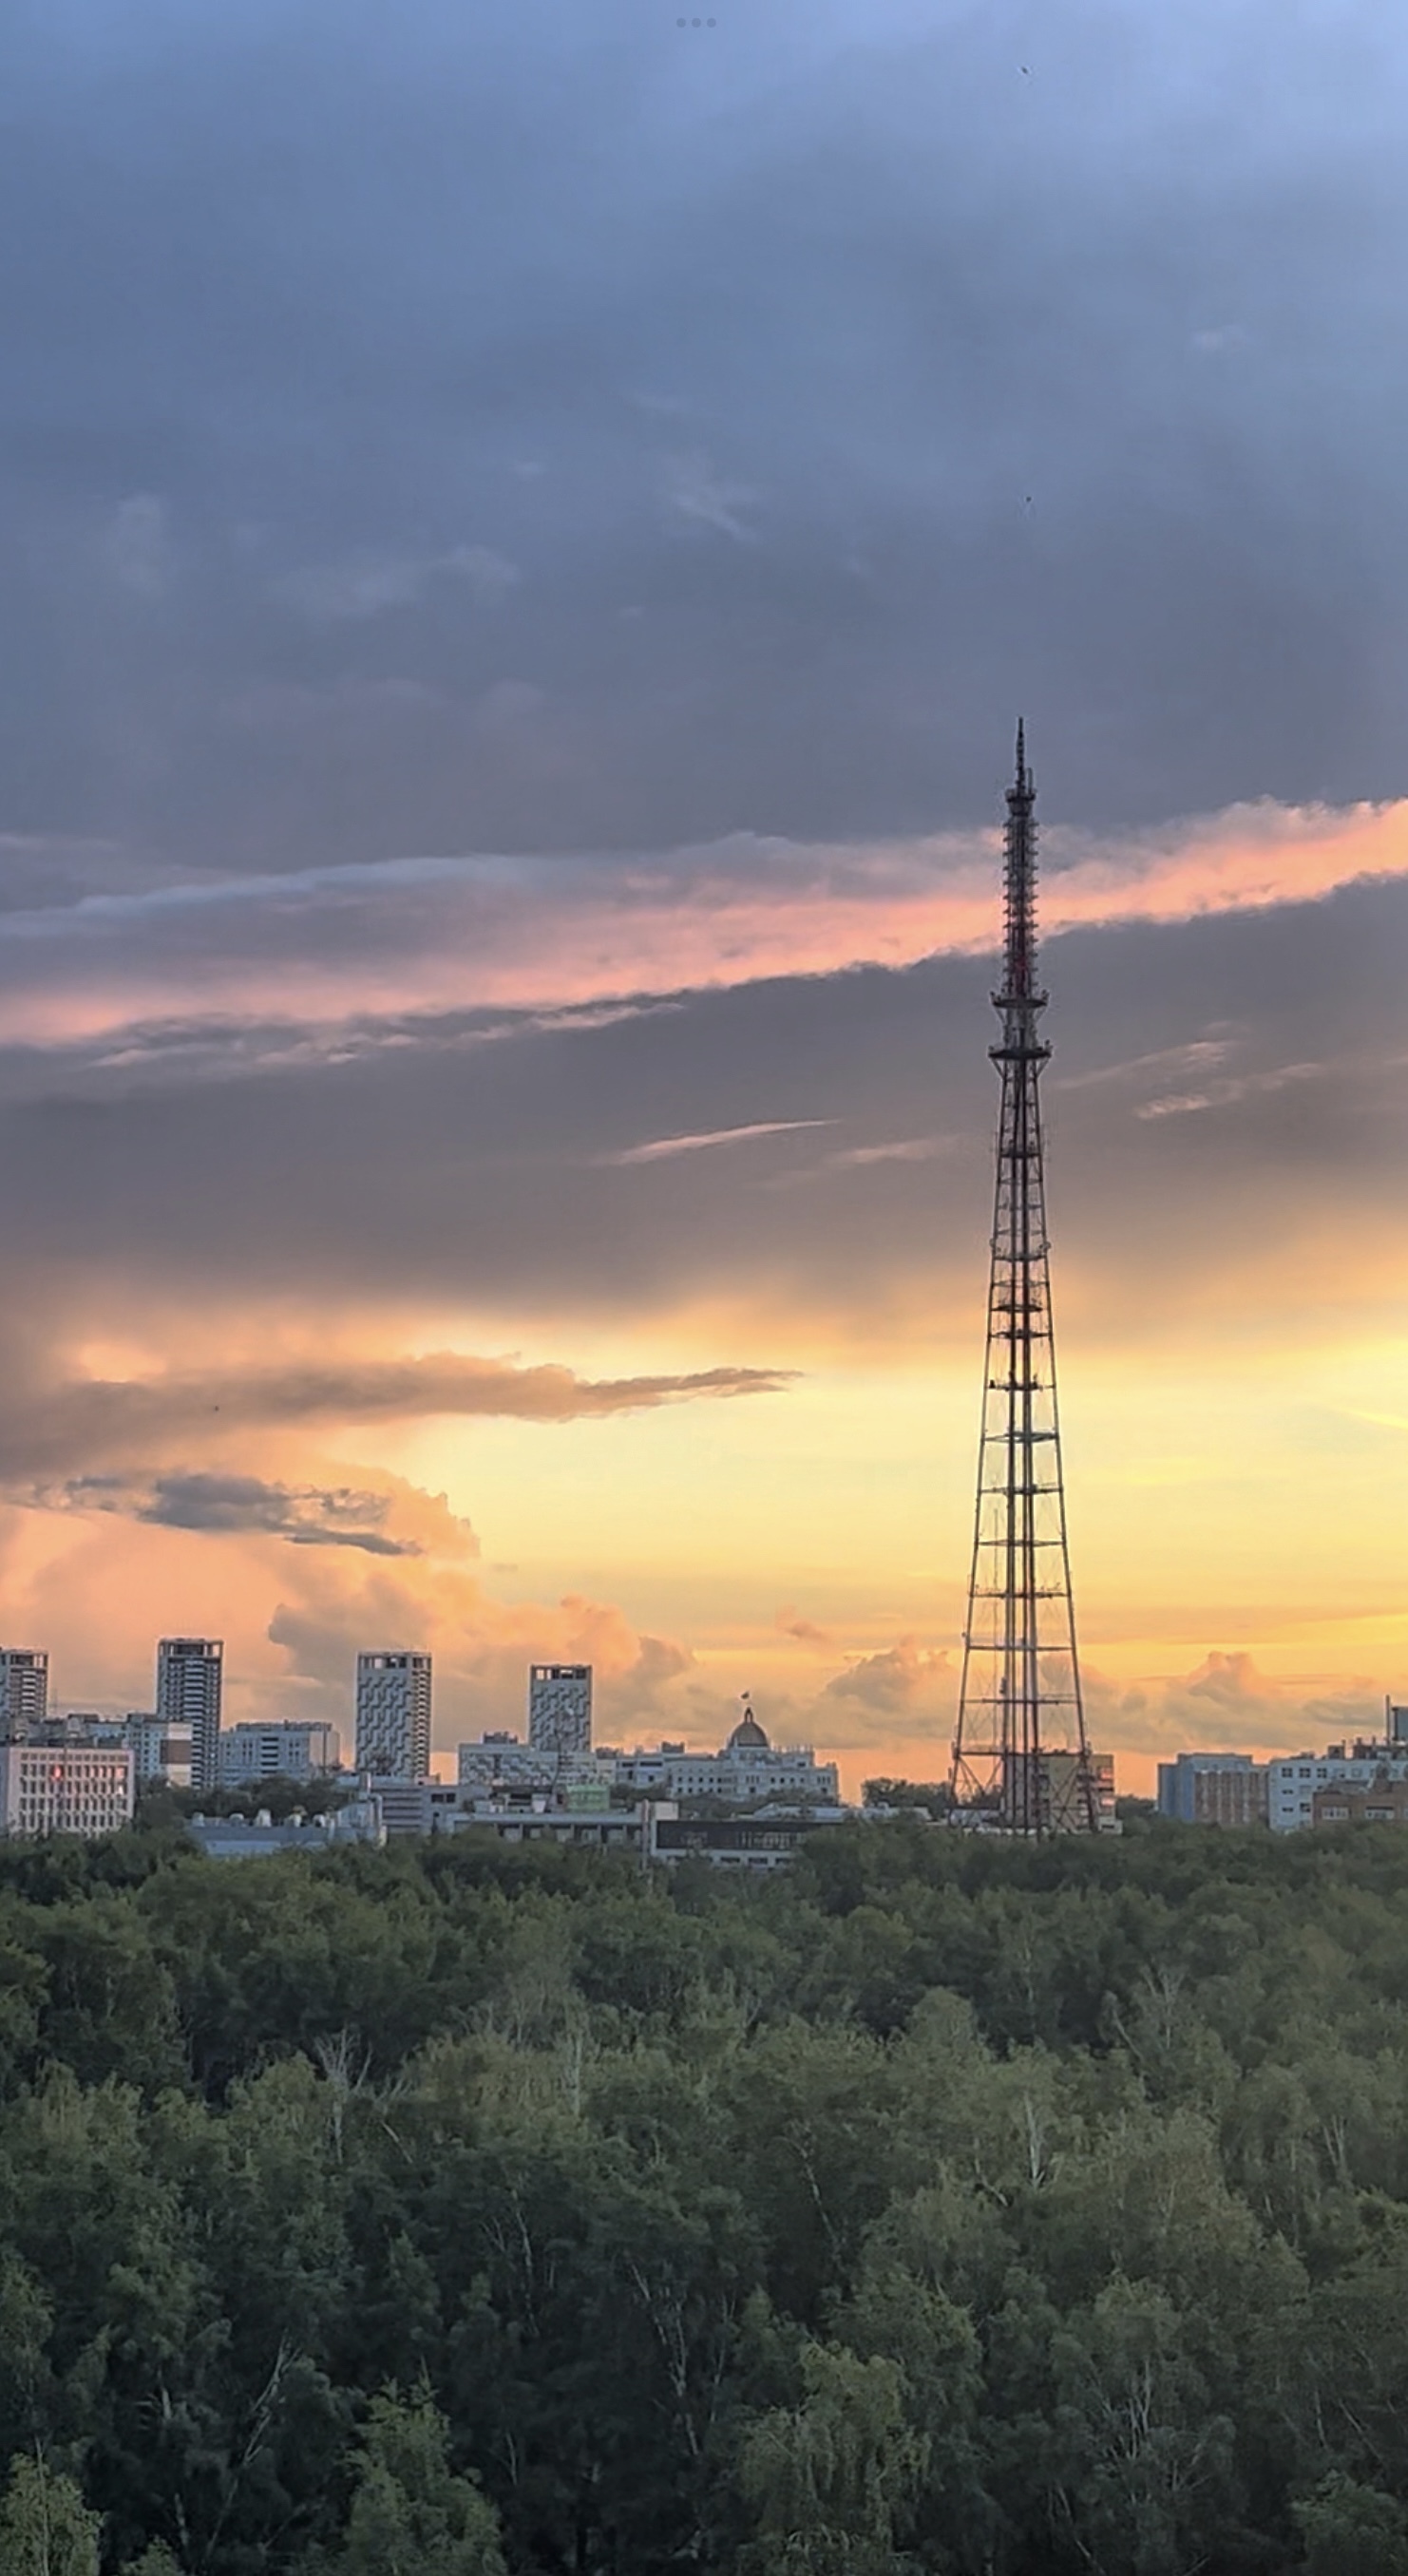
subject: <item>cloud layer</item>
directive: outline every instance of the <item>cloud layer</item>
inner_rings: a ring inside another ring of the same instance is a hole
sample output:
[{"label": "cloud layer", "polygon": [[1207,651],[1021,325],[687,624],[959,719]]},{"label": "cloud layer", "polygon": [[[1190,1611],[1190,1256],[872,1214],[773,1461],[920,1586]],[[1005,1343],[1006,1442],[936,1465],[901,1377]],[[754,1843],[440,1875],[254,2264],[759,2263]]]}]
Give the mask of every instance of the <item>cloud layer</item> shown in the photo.
[{"label": "cloud layer", "polygon": [[[510,1417],[518,1422],[578,1422],[711,1396],[774,1394],[787,1380],[787,1370],[706,1367],[679,1377],[580,1379],[568,1368],[518,1368],[507,1360],[478,1360],[447,1350],[413,1360],[345,1360],[270,1368],[229,1368],[193,1376],[142,1378],[70,1378],[11,1408],[0,1441],[0,1476],[53,1476],[80,1461],[146,1454],[185,1443],[208,1445],[259,1430],[305,1430],[313,1425],[362,1425],[439,1417]],[[223,1485],[188,1476],[157,1481],[157,1500],[142,1516],[181,1528],[219,1528],[219,1496],[234,1511],[238,1495]],[[268,1488],[277,1522],[249,1516],[229,1527],[286,1529],[293,1496]],[[252,1485],[244,1503],[253,1510],[261,1490]],[[181,1496],[191,1517],[177,1515]]]},{"label": "cloud layer", "polygon": [[[810,847],[748,838],[659,858],[427,859],[186,882],[0,912],[0,1043],[69,1044],[139,1029],[149,1046],[161,1025],[277,1018],[305,1028],[354,1023],[350,1043],[369,1043],[369,1024],[457,1010],[580,1011],[594,1004],[872,965],[906,966],[932,954],[982,953],[993,944],[997,839],[990,833],[871,847]],[[1042,909],[1047,938],[1078,928],[1168,922],[1316,900],[1359,880],[1408,876],[1408,803],[1339,813],[1263,806],[1107,845],[1059,828],[1046,835]]]},{"label": "cloud layer", "polygon": [[[943,1734],[952,1654],[969,1444],[991,1170],[990,955],[1012,718],[1026,712],[1042,791],[1052,1205],[1078,1525],[1105,1533],[1080,1579],[1116,1628],[1153,1563],[1178,1565],[1137,1667],[1187,1679],[1107,1718],[1150,1741],[1203,1719],[1230,1577],[1266,1608],[1268,1672],[1309,1596],[1372,1604],[1373,1647],[1335,1643],[1344,1689],[1398,1652],[1383,1534],[1400,1476],[1408,816],[1408,523],[1401,482],[1404,25],[1382,7],[860,0],[725,11],[705,46],[628,0],[214,7],[93,9],[11,12],[1,35],[4,236],[26,247],[0,280],[0,1293],[0,1619],[54,1645],[84,1696],[143,1691],[151,1635],[186,1622],[230,1635],[232,1688],[337,1709],[357,1643],[424,1636],[445,1679],[442,1730],[516,1714],[524,1660],[554,1650],[597,1661],[610,1723],[717,1729],[761,1639],[788,1658],[787,1722],[860,1747]],[[1236,1407],[1274,1384],[1277,1497],[1247,1486],[1266,1433]],[[905,1378],[916,1451],[881,1456],[889,1389]],[[1156,1397],[1200,1424],[1155,1456]]]}]

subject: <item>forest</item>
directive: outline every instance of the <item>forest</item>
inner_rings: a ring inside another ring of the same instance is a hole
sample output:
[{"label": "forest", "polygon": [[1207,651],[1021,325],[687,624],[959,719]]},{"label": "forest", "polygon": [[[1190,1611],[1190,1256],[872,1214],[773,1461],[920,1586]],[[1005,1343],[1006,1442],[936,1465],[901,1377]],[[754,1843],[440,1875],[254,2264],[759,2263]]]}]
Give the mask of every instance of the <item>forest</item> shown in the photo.
[{"label": "forest", "polygon": [[912,1818],[835,1828],[768,1884],[451,1840],[217,1864],[169,1828],[0,1849],[0,2571],[11,2576],[793,2576],[1172,2576],[1257,2570],[1384,2576],[1408,2569],[1408,1840],[1388,1826],[1274,1838],[1140,1821],[1117,1840],[1005,1846]]}]

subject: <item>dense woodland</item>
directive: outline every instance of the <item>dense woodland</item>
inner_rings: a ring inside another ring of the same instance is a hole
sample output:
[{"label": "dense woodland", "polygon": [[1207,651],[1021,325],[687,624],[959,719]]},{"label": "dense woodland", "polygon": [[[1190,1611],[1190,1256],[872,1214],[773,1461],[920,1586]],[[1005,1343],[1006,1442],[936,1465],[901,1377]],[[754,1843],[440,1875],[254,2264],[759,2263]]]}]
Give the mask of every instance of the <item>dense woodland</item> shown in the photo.
[{"label": "dense woodland", "polygon": [[1408,1834],[1377,1828],[1280,1840],[1150,1824],[1093,1847],[1006,1848],[909,1819],[834,1830],[774,1884],[648,1879],[624,1863],[448,1843],[212,1865],[167,1829],[0,1853],[0,2473],[3,2576],[173,2576],[644,2576],[689,2567],[726,2576],[897,2576],[916,2570],[1035,2576],[1302,2568],[1365,2576],[1408,2568]]}]

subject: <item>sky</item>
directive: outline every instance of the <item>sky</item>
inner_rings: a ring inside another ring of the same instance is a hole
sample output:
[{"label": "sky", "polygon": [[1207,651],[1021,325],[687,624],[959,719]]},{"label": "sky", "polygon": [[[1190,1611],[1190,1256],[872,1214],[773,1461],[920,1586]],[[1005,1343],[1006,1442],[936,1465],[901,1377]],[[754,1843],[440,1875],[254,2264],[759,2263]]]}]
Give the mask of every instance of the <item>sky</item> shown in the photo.
[{"label": "sky", "polygon": [[1040,797],[1053,1267],[1073,1568],[1092,1734],[1133,1790],[1178,1746],[1296,1749],[1408,1697],[1405,980],[1408,957],[1408,338],[1407,31],[1377,0],[725,0],[681,22],[676,0],[13,1],[0,54],[0,1638],[49,1648],[61,1706],[146,1707],[159,1633],[223,1637],[228,1715],[348,1717],[358,1647],[430,1646],[441,1753],[486,1726],[522,1728],[529,1659],[590,1658],[607,1740],[719,1742],[748,1689],[771,1735],[837,1757],[845,1781],[946,1770],[971,1530],[997,1083],[989,1060],[1001,802],[1021,712]]}]

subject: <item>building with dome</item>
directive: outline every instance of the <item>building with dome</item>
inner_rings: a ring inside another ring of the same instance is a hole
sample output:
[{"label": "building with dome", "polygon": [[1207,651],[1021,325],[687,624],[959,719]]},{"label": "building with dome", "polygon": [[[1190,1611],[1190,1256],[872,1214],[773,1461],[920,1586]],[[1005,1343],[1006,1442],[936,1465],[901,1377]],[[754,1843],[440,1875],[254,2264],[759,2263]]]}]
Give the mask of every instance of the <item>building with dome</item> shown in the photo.
[{"label": "building with dome", "polygon": [[716,1752],[688,1749],[683,1743],[663,1742],[655,1749],[639,1748],[618,1758],[614,1777],[620,1787],[675,1800],[711,1798],[733,1805],[799,1799],[825,1806],[839,1802],[839,1776],[835,1762],[818,1762],[812,1747],[773,1747],[745,1693],[742,1714],[722,1749]]}]

